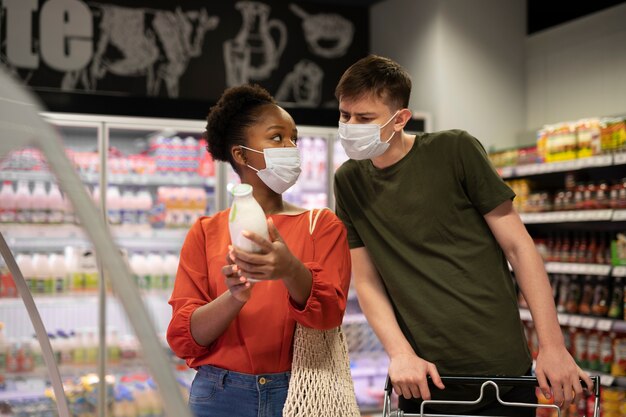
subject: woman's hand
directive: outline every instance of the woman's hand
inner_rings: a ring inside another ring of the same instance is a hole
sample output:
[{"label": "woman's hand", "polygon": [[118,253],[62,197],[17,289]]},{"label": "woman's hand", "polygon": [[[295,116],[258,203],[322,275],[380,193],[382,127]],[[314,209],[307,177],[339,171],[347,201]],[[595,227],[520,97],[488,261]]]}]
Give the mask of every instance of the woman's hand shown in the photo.
[{"label": "woman's hand", "polygon": [[232,246],[229,246],[229,253],[226,258],[228,264],[222,268],[222,272],[225,277],[225,282],[232,296],[241,303],[247,302],[251,296],[253,284],[241,275],[239,267],[234,262],[232,254]]},{"label": "woman's hand", "polygon": [[268,221],[269,241],[260,236],[252,232],[244,231],[243,235],[258,245],[262,250],[258,253],[247,252],[233,247],[230,250],[230,256],[238,270],[240,276],[248,279],[261,280],[274,280],[288,278],[295,276],[297,272],[302,267],[302,263],[292,254],[280,235],[271,218]]}]

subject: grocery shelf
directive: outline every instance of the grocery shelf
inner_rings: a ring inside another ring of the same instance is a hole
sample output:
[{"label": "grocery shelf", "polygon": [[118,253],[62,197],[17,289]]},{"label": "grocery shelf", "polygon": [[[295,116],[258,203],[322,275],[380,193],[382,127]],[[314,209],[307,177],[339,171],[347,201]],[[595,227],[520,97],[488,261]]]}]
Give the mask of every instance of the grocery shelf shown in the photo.
[{"label": "grocery shelf", "polygon": [[[558,313],[558,318],[560,326],[568,326],[590,330],[626,332],[626,321],[622,320],[600,317],[585,316],[574,314],[562,313]],[[520,318],[524,321],[532,321],[531,311],[525,308],[520,308]]]},{"label": "grocery shelf", "polygon": [[[61,251],[67,246],[89,247],[90,243],[83,230],[80,226],[72,224],[2,224],[0,228],[11,249],[15,252],[25,251],[30,252],[56,252]],[[130,251],[172,251],[179,252],[189,227],[181,228],[168,228],[156,229],[148,226],[128,225],[117,225],[110,228],[118,245]]]},{"label": "grocery shelf", "polygon": [[617,277],[626,277],[626,266],[614,266],[612,272],[612,276]]},{"label": "grocery shelf", "polygon": [[600,155],[560,162],[543,163],[501,167],[496,168],[502,178],[507,178],[538,175],[551,173],[562,172],[591,168],[614,166],[626,164],[626,153],[623,152],[614,154]]},{"label": "grocery shelf", "polygon": [[520,217],[524,224],[569,223],[584,222],[611,221],[622,221],[626,220],[626,210],[601,209],[595,210],[581,210],[561,211],[534,213],[520,213]]},{"label": "grocery shelf", "polygon": [[576,274],[591,275],[604,276],[608,276],[611,271],[611,265],[595,264],[572,263],[554,262],[547,262],[545,265],[546,271],[549,273]]},{"label": "grocery shelf", "polygon": [[[165,173],[161,174],[110,174],[106,177],[109,185],[130,186],[202,186],[214,188],[217,180],[213,177],[202,177],[195,175],[189,175]],[[28,171],[6,170],[0,170],[0,181],[33,181],[56,182],[55,176],[51,173],[47,171]],[[81,173],[79,174],[83,182],[92,185],[98,184],[100,173]]]}]

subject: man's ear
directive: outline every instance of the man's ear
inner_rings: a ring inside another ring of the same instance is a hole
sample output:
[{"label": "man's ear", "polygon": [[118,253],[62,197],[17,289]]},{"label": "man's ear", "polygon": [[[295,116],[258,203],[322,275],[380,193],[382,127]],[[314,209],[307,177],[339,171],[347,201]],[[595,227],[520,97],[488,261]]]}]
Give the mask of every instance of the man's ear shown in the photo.
[{"label": "man's ear", "polygon": [[412,117],[412,112],[407,108],[403,108],[405,109],[401,109],[396,117],[396,122],[402,124],[402,128],[404,128],[408,122]]}]

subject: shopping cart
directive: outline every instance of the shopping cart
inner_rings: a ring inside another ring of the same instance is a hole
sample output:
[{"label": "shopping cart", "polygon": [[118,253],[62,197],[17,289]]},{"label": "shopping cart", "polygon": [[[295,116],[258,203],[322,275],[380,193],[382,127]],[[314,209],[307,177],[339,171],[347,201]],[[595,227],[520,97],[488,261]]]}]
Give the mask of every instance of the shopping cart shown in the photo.
[{"label": "shopping cart", "polygon": [[[501,399],[499,390],[500,385],[505,386],[538,386],[537,378],[528,376],[518,377],[456,377],[440,377],[445,385],[452,384],[481,385],[479,398],[473,401],[426,400],[421,403],[420,410],[420,414],[412,414],[404,413],[400,408],[393,412],[391,409],[391,401],[392,385],[389,377],[387,377],[384,394],[383,411],[383,417],[459,417],[459,415],[443,414],[424,414],[424,408],[430,405],[474,405],[478,404],[483,400],[485,387],[492,386],[495,390],[496,399],[499,403],[505,406],[533,408],[548,408],[553,409],[557,412],[557,416],[561,417],[561,410],[557,405],[551,404],[534,404],[514,402],[506,402]],[[595,397],[593,417],[599,417],[600,385],[600,378],[595,375],[592,379],[594,386],[594,391]],[[582,380],[581,385],[585,386]]]}]

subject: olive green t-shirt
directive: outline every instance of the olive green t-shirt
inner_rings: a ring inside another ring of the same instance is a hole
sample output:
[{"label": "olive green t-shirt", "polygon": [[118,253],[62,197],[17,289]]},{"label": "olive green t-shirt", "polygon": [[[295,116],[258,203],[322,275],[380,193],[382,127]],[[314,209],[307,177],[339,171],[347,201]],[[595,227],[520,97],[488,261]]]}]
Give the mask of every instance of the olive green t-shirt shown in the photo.
[{"label": "olive green t-shirt", "polygon": [[375,168],[370,160],[348,160],[338,169],[335,178],[336,212],[347,228],[350,248],[365,247],[378,271],[394,307],[399,325],[417,354],[436,365],[441,375],[494,375],[521,376],[530,368],[531,360],[517,306],[515,287],[504,255],[483,216],[515,195],[494,170],[481,143],[465,131],[453,130],[417,135],[413,146],[405,157],[393,165],[383,169]]}]

